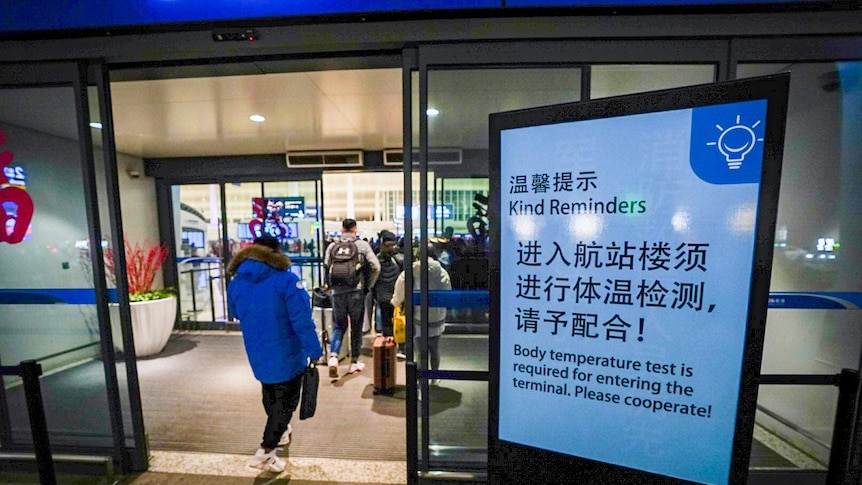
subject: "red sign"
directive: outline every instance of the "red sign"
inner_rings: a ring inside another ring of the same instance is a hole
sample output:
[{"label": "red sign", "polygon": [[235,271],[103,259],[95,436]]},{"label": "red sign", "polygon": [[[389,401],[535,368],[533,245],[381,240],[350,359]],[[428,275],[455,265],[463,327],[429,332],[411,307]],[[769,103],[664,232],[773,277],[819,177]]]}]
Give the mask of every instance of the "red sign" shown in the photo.
[{"label": "red sign", "polygon": [[[13,160],[13,152],[7,150],[0,152],[0,217],[0,242],[6,242],[10,244],[16,244],[22,241],[30,225],[34,210],[34,205],[30,196],[22,186],[10,185],[10,181],[6,174],[6,170]],[[5,133],[0,128],[0,147],[6,143]]]}]

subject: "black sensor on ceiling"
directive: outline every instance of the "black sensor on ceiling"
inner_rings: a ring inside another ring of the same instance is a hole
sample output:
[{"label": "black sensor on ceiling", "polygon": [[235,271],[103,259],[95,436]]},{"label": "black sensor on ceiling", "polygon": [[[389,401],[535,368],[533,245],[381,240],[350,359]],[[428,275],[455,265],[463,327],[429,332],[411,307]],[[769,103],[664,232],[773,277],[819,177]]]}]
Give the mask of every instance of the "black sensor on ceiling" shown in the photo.
[{"label": "black sensor on ceiling", "polygon": [[259,39],[259,36],[256,30],[252,29],[217,29],[212,32],[212,39],[217,42],[234,41],[255,41]]}]

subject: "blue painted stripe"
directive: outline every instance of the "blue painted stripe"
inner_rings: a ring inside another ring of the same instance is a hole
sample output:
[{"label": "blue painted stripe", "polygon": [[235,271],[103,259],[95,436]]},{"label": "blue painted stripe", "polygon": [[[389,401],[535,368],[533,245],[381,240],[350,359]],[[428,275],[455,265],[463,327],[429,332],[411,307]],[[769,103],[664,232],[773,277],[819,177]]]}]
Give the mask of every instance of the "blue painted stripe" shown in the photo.
[{"label": "blue painted stripe", "polygon": [[[458,309],[467,308],[488,308],[490,304],[490,296],[488,290],[434,290],[428,292],[429,304],[433,307],[438,307]],[[421,296],[420,292],[414,290],[413,297],[413,305],[419,305]]]},{"label": "blue painted stripe", "polygon": [[856,292],[775,292],[769,294],[769,308],[774,309],[859,309],[862,304],[862,293]]},{"label": "blue painted stripe", "polygon": [[[92,305],[96,304],[96,294],[95,289],[89,288],[40,288],[38,289],[0,289],[0,304],[14,305],[31,304],[61,304]],[[113,303],[118,303],[118,294],[116,289],[108,289],[108,302]]]}]

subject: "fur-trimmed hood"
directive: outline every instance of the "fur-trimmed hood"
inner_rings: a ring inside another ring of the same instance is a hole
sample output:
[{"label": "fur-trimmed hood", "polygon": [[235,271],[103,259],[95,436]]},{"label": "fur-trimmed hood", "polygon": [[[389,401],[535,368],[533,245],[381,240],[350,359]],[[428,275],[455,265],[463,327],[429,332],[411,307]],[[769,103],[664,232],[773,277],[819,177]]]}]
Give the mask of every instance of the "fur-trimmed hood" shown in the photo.
[{"label": "fur-trimmed hood", "polygon": [[270,248],[258,245],[252,245],[241,250],[232,258],[228,265],[227,270],[228,274],[237,274],[240,265],[247,260],[257,261],[279,271],[284,271],[290,267],[291,261],[288,256],[277,252],[273,252]]},{"label": "fur-trimmed hood", "polygon": [[309,295],[298,276],[287,269],[290,263],[289,258],[264,246],[252,246],[238,252],[227,267],[236,275],[227,286],[227,301],[229,313],[241,321],[243,342],[250,365],[256,379],[265,384],[274,384],[289,381],[302,374],[310,358],[312,362],[322,356],[322,351],[312,318]]}]

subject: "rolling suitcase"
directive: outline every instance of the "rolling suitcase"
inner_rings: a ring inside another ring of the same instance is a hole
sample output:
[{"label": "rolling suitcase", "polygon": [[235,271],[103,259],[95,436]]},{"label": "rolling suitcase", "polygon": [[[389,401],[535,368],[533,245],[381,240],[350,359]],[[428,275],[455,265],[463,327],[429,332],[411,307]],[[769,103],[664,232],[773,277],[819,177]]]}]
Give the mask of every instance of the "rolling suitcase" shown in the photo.
[{"label": "rolling suitcase", "polygon": [[373,343],[373,350],[374,394],[390,394],[395,391],[396,371],[396,346],[393,337],[377,336]]}]

